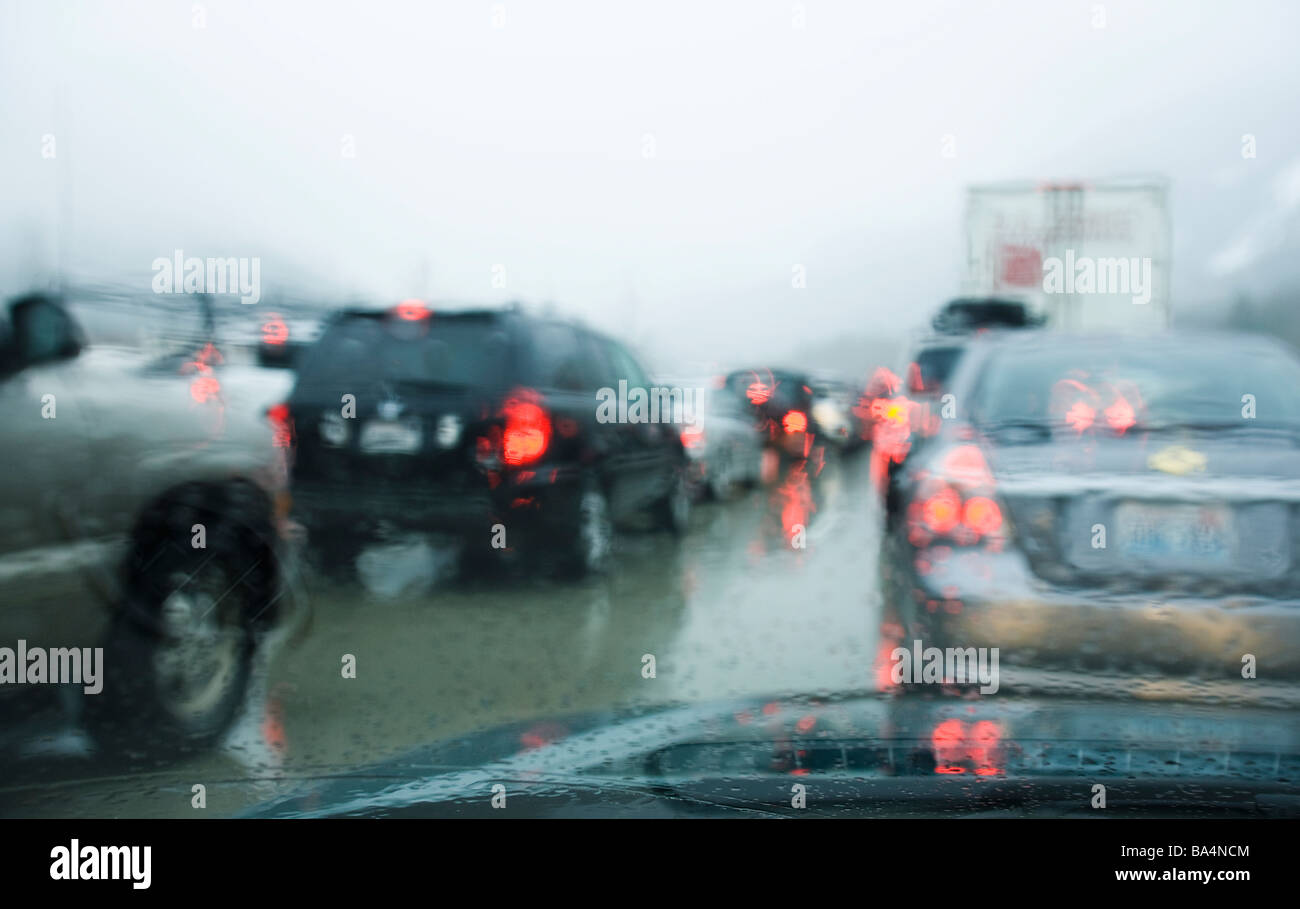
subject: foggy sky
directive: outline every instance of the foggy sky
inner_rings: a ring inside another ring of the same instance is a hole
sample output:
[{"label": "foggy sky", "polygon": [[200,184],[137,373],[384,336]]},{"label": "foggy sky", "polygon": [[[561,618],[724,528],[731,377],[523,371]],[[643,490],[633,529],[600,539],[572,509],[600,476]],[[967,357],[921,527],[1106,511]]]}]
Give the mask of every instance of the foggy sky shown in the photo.
[{"label": "foggy sky", "polygon": [[[13,294],[62,266],[78,277],[136,283],[148,294],[152,259],[173,254],[262,257],[263,297],[278,287],[318,287],[322,294],[466,301],[545,300],[654,350],[714,361],[779,354],[822,338],[891,334],[919,322],[960,284],[963,186],[988,180],[1162,174],[1172,179],[1175,307],[1252,281],[1283,282],[1300,274],[1286,250],[1300,203],[1300,7],[1292,3],[1106,2],[1102,29],[1092,3],[572,2],[287,3],[203,2],[206,28],[195,28],[193,3],[0,1],[0,163],[5,171],[0,226],[0,290]],[[1258,159],[1242,160],[1241,136],[1257,136]],[[791,287],[793,266],[806,268],[807,289]],[[943,135],[954,136],[956,157],[940,155]],[[45,135],[55,136],[56,157],[41,157]],[[492,286],[495,265],[504,266],[505,288]]]}]

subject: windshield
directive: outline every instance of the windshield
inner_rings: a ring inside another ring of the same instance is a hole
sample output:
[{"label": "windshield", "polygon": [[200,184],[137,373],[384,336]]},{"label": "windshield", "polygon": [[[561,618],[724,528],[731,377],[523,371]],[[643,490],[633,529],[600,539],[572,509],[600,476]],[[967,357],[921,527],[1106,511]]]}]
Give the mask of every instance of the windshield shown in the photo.
[{"label": "windshield", "polygon": [[[539,779],[593,791],[590,815],[620,816],[612,785],[680,794],[704,777],[784,803],[804,784],[813,813],[845,793],[845,811],[975,812],[987,788],[1045,805],[1088,814],[1092,785],[1146,784],[1190,814],[1218,811],[1219,782],[1300,798],[1300,0],[709,0],[0,0],[0,818],[54,817],[89,846],[93,817],[371,812],[371,797],[471,801],[504,818]],[[175,842],[159,866],[198,885],[296,864],[229,831],[214,850]],[[968,891],[1036,867],[996,836],[903,835],[875,836],[936,865],[969,838],[999,849]],[[438,846],[418,834],[383,867],[321,855],[306,871],[434,870]],[[677,843],[664,837],[628,864],[661,878]],[[902,880],[874,843],[856,846],[868,863]],[[209,863],[192,875],[170,856]],[[481,858],[518,857],[494,843]]]},{"label": "windshield", "polygon": [[950,347],[928,348],[918,353],[913,366],[909,370],[909,387],[911,391],[921,393],[937,391],[946,384],[962,354],[963,347]]}]

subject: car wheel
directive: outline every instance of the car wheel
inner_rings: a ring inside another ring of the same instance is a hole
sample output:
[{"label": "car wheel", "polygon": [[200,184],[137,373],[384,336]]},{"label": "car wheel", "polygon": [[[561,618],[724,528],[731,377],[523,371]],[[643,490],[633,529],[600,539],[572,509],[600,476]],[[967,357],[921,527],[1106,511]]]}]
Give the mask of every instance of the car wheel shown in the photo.
[{"label": "car wheel", "polygon": [[717,471],[709,477],[709,493],[715,501],[726,501],[736,485],[733,456],[727,455]]},{"label": "car wheel", "polygon": [[604,573],[608,569],[613,549],[614,527],[607,496],[596,481],[592,480],[582,485],[578,494],[571,526],[568,532],[568,542],[565,555],[561,560],[561,573],[573,577]]},{"label": "car wheel", "polygon": [[[90,731],[108,750],[163,752],[207,749],[227,730],[246,695],[255,647],[255,628],[273,606],[275,581],[274,557],[261,534],[186,503],[177,505],[160,523],[137,532],[135,549],[129,560],[126,600],[113,621],[105,642],[102,691],[86,695],[85,716]],[[207,531],[206,547],[191,547],[190,528],[201,523]]]},{"label": "car wheel", "polygon": [[659,525],[676,535],[683,535],[688,529],[691,510],[691,494],[685,470],[679,466],[675,471],[669,493],[655,505],[656,518]]},{"label": "car wheel", "polygon": [[334,581],[344,581],[356,579],[357,560],[366,545],[365,541],[355,533],[339,532],[331,532],[312,539],[315,567],[321,577]]}]

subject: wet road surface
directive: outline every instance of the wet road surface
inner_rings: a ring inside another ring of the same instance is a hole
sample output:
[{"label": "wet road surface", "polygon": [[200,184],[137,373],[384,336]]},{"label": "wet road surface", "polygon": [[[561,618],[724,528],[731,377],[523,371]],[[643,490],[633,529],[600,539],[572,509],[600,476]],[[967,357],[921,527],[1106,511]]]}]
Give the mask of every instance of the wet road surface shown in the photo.
[{"label": "wet road surface", "polygon": [[[308,572],[313,617],[306,631],[278,646],[255,681],[244,714],[222,747],[203,755],[162,764],[144,757],[125,764],[99,756],[86,738],[53,708],[8,732],[1,748],[0,814],[7,816],[229,816],[276,794],[296,780],[349,770],[417,746],[514,720],[547,718],[598,708],[705,702],[739,695],[812,694],[870,688],[879,621],[876,563],[879,512],[869,487],[866,457],[831,458],[807,489],[787,474],[772,485],[697,506],[687,537],[628,530],[618,537],[616,561],[608,577],[580,582],[537,580],[515,574],[457,579],[453,553],[417,538],[368,549],[358,561],[355,579],[335,582]],[[805,549],[795,549],[785,528],[794,522],[807,525]],[[206,810],[191,807],[195,784],[206,788]],[[346,656],[355,658],[356,678],[342,677]],[[653,657],[654,678],[646,678],[647,655]]]}]

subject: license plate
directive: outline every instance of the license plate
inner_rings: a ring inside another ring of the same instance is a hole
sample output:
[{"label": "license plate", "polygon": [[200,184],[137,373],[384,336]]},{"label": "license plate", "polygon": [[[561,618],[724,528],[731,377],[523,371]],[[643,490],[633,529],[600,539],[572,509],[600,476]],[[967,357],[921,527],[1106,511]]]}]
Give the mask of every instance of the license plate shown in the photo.
[{"label": "license plate", "polygon": [[371,420],[364,425],[360,438],[360,446],[363,451],[371,453],[392,453],[405,454],[417,452],[422,445],[422,432],[418,423],[402,421]]},{"label": "license plate", "polygon": [[1115,517],[1119,552],[1135,560],[1176,566],[1213,568],[1225,565],[1232,559],[1236,538],[1231,509],[1217,505],[1167,505],[1127,502],[1117,506]]}]

